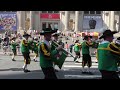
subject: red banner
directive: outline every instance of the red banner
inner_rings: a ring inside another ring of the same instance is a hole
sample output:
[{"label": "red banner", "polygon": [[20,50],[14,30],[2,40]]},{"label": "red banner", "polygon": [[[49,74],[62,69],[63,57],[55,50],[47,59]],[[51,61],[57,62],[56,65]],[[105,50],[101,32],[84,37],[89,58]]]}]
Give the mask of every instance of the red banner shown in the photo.
[{"label": "red banner", "polygon": [[60,19],[60,14],[55,14],[51,13],[53,14],[47,13],[41,13],[40,16],[41,19]]}]

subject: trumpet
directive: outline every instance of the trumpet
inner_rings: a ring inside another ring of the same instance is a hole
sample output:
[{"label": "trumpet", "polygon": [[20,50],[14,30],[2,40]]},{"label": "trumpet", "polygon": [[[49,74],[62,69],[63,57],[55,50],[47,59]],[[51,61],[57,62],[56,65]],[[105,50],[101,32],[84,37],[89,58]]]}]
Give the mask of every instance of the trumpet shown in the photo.
[{"label": "trumpet", "polygon": [[[74,58],[74,62],[77,58],[76,57],[72,55],[73,54],[67,51],[63,48],[61,49],[65,51],[70,55],[70,56]],[[58,47],[60,45],[54,41],[51,42],[55,43]],[[69,55],[67,55],[63,52],[67,57]],[[54,46],[56,47],[55,44]]]}]

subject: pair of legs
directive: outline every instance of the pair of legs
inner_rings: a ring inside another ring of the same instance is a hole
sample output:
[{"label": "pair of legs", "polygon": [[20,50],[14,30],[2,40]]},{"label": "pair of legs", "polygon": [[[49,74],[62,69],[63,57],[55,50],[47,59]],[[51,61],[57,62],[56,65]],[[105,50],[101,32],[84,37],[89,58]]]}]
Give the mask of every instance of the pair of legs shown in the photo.
[{"label": "pair of legs", "polygon": [[118,73],[116,71],[112,71],[100,70],[102,77],[102,79],[119,79]]},{"label": "pair of legs", "polygon": [[78,62],[79,61],[75,61],[81,57],[80,55],[80,51],[75,51],[76,57],[75,55],[74,61]]},{"label": "pair of legs", "polygon": [[57,79],[57,76],[56,76],[54,68],[52,67],[42,68],[41,66],[41,68],[43,72],[45,77],[43,78],[46,79]]},{"label": "pair of legs", "polygon": [[23,68],[24,72],[29,72],[31,71],[27,69],[27,65],[30,64],[31,58],[30,60],[30,55],[29,54],[31,53],[28,53],[22,52],[24,59],[24,63]]},{"label": "pair of legs", "polygon": [[88,54],[83,54],[82,62],[83,72],[85,72],[84,69],[84,68],[86,65],[87,63],[88,68],[88,72],[91,72],[89,70],[92,65],[91,56]]},{"label": "pair of legs", "polygon": [[15,58],[15,57],[17,54],[16,49],[12,49],[13,54],[12,55],[12,61],[16,61]]},{"label": "pair of legs", "polygon": [[36,58],[38,57],[38,52],[35,52],[35,55],[33,59],[36,63],[37,62]]},{"label": "pair of legs", "polygon": [[70,52],[71,54],[73,49],[71,48],[70,48]]},{"label": "pair of legs", "polygon": [[3,50],[4,54],[6,54],[8,47],[9,46],[3,46]]}]

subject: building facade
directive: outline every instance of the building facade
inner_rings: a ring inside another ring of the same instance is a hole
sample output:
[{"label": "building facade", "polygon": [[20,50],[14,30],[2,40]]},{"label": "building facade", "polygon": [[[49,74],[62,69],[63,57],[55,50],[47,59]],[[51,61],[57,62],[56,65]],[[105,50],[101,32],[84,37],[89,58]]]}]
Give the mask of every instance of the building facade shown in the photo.
[{"label": "building facade", "polygon": [[[17,15],[17,31],[19,32],[23,32],[24,30],[28,31],[32,30],[36,30],[40,31],[45,28],[50,27],[53,29],[57,28],[58,30],[63,31],[70,31],[77,32],[90,31],[90,30],[99,32],[103,30],[104,29],[109,28],[109,29],[118,31],[120,30],[120,26],[119,22],[120,18],[119,19],[120,13],[119,11],[16,11]],[[90,28],[90,21],[93,20],[97,23],[95,23],[95,28],[93,29]]]}]

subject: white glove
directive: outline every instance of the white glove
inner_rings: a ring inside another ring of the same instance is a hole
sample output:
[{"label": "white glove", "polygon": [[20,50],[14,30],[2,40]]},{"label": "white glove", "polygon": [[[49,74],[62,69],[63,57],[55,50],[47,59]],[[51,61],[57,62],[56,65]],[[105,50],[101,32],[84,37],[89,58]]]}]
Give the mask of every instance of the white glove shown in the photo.
[{"label": "white glove", "polygon": [[56,49],[56,50],[61,51],[63,49],[62,45],[59,45]]}]

